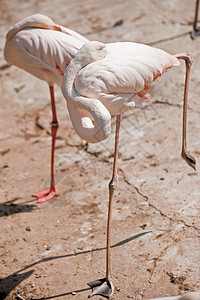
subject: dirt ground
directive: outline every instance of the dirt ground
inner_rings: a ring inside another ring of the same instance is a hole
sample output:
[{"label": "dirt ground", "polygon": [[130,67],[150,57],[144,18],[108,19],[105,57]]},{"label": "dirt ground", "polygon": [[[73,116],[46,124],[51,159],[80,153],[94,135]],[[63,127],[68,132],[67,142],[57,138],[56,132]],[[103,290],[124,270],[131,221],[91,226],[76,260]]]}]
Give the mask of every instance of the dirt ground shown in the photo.
[{"label": "dirt ground", "polygon": [[[198,169],[200,161],[200,109],[199,105],[200,85],[200,38],[193,40],[189,37],[194,17],[195,0],[123,0],[88,0],[58,1],[44,0],[8,1],[0,0],[0,91],[1,95],[0,118],[0,250],[0,299],[16,299],[17,293],[26,300],[53,299],[86,299],[90,292],[87,282],[105,276],[105,246],[108,192],[108,186],[112,170],[114,134],[108,140],[96,145],[86,144],[76,135],[69,118],[65,101],[59,87],[56,87],[56,99],[60,127],[56,144],[55,168],[58,192],[55,198],[43,204],[37,204],[35,199],[31,195],[44,189],[49,183],[51,135],[50,128],[51,115],[48,85],[16,67],[7,65],[3,57],[3,50],[6,33],[10,26],[25,17],[34,13],[43,13],[50,17],[57,23],[77,31],[84,35],[89,39],[105,42],[124,41],[132,41],[150,44],[163,49],[173,54],[188,51],[192,52],[193,60],[189,97],[188,124],[188,148],[197,158],[197,171],[192,170],[180,157],[182,122],[182,105],[185,68],[183,63],[157,80],[152,86],[150,102],[138,99],[135,111],[124,114],[120,135],[119,180],[113,209],[112,250],[112,274],[115,291],[111,299],[146,299],[184,294],[189,291],[197,291],[200,287],[200,253],[199,230],[200,177]],[[103,299],[99,295],[94,299]]]}]

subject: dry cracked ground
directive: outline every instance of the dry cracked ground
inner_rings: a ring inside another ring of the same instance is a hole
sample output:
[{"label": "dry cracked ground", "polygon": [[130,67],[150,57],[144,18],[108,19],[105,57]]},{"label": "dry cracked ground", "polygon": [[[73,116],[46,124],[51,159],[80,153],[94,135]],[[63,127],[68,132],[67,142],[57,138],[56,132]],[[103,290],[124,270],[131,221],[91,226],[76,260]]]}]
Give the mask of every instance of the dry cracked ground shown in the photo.
[{"label": "dry cracked ground", "polygon": [[200,257],[199,228],[200,178],[198,169],[200,161],[200,110],[199,106],[200,84],[200,38],[193,40],[189,37],[194,16],[195,0],[143,0],[62,1],[38,0],[5,1],[0,0],[0,11],[0,88],[1,97],[0,116],[0,208],[1,235],[0,299],[15,300],[18,293],[23,299],[86,299],[90,292],[87,282],[104,276],[105,264],[105,243],[108,196],[108,183],[111,177],[113,156],[114,130],[115,120],[113,119],[113,133],[107,141],[95,145],[87,144],[76,135],[69,118],[65,101],[59,88],[56,86],[56,99],[60,127],[56,144],[56,179],[58,191],[56,198],[39,205],[31,195],[42,190],[49,182],[50,154],[51,139],[50,132],[51,111],[47,84],[37,79],[16,67],[7,65],[3,57],[5,35],[10,26],[25,17],[34,13],[42,13],[48,15],[56,22],[79,32],[92,40],[99,40],[103,42],[132,41],[153,45],[174,54],[187,51],[191,52],[193,59],[189,97],[188,124],[188,148],[195,155],[197,162],[197,171],[192,170],[180,157],[182,122],[182,105],[185,71],[184,62],[179,68],[175,68],[157,80],[152,87],[150,101],[137,100],[135,111],[124,114],[120,135],[119,178],[113,211],[112,248],[112,274],[115,290],[111,299],[145,299],[183,294],[189,291],[198,291],[200,282]]}]

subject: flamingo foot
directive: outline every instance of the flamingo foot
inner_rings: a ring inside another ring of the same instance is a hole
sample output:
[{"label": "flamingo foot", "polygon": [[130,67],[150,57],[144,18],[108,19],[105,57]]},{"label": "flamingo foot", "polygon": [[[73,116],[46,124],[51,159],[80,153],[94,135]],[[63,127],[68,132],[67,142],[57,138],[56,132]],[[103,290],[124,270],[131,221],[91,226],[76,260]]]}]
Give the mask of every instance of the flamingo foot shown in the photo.
[{"label": "flamingo foot", "polygon": [[194,39],[199,36],[200,36],[200,28],[197,28],[190,33],[192,39]]},{"label": "flamingo foot", "polygon": [[46,189],[40,193],[32,195],[37,198],[37,203],[42,203],[51,199],[55,196],[56,192],[56,190],[51,188],[48,188]]},{"label": "flamingo foot", "polygon": [[114,291],[114,287],[112,283],[112,282],[105,278],[104,278],[89,282],[88,284],[92,289],[92,293],[87,297],[89,298],[95,295],[100,295],[106,298],[108,298],[112,296]]},{"label": "flamingo foot", "polygon": [[191,155],[187,152],[183,151],[182,151],[181,155],[183,159],[187,162],[187,164],[195,170],[196,170],[196,159]]}]

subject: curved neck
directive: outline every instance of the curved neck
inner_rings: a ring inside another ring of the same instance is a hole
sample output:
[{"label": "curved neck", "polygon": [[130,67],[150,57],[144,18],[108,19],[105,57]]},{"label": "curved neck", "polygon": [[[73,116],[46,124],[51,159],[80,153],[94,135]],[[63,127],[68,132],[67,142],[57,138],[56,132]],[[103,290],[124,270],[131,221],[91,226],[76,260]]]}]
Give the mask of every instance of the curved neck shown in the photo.
[{"label": "curved neck", "polygon": [[111,116],[109,112],[105,106],[97,99],[93,99],[84,97],[77,93],[74,87],[74,82],[76,77],[78,73],[87,63],[82,64],[79,56],[73,59],[65,71],[63,78],[62,87],[62,92],[67,101],[68,108],[70,117],[75,130],[80,137],[85,140],[91,143],[96,143],[108,138],[111,132]]}]

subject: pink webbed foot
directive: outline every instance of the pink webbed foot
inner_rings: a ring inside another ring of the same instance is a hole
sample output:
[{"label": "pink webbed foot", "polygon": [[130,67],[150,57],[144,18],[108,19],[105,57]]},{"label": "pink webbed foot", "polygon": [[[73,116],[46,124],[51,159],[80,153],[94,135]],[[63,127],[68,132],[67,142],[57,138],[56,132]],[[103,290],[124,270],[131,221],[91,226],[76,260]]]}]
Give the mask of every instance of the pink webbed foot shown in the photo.
[{"label": "pink webbed foot", "polygon": [[56,192],[57,191],[51,188],[48,188],[46,189],[40,193],[32,195],[37,198],[37,203],[42,203],[51,199],[55,196]]}]

